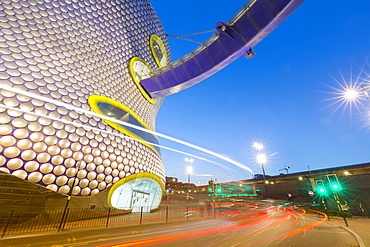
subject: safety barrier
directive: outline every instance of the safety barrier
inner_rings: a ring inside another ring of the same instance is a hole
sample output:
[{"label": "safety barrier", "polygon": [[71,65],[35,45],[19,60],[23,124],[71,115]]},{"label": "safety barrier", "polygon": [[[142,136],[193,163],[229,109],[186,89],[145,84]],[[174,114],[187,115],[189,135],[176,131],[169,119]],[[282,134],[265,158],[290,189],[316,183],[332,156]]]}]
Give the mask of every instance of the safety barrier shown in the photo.
[{"label": "safety barrier", "polygon": [[222,206],[215,204],[202,206],[198,205],[188,205],[162,206],[156,210],[149,213],[145,207],[141,207],[140,212],[133,212],[126,210],[122,210],[110,208],[70,208],[65,211],[64,209],[44,209],[41,213],[39,209],[31,210],[0,210],[0,230],[1,238],[12,236],[16,236],[41,233],[54,232],[61,232],[76,229],[96,228],[100,227],[105,228],[126,225],[140,225],[145,224],[176,221],[193,219],[205,217],[214,217],[222,212]]}]

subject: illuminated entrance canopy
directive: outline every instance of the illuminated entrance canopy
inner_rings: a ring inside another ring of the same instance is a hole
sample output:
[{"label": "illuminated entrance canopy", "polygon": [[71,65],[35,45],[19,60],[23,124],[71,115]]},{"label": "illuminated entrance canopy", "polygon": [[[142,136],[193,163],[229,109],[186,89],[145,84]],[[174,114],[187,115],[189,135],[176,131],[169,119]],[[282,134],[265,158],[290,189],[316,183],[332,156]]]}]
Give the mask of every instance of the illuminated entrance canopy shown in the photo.
[{"label": "illuminated entrance canopy", "polygon": [[157,177],[151,174],[147,173],[136,174],[132,175],[120,181],[112,187],[109,194],[108,199],[111,206],[118,209],[125,210],[132,210],[132,212],[149,212],[154,209],[158,208],[161,200],[163,189],[161,186],[160,181]]}]

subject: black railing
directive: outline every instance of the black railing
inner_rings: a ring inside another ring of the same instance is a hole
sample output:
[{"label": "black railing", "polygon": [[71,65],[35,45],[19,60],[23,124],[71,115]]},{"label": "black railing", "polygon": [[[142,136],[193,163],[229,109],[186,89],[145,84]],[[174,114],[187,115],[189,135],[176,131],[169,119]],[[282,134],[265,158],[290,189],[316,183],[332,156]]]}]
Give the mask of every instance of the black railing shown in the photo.
[{"label": "black railing", "polygon": [[126,210],[120,210],[109,208],[96,208],[92,209],[86,208],[69,208],[66,212],[62,209],[46,209],[40,212],[40,210],[0,210],[0,232],[1,238],[9,236],[18,236],[38,233],[59,232],[76,229],[96,228],[99,227],[105,228],[123,225],[137,225],[153,223],[166,222],[193,219],[204,217],[215,217],[216,213],[221,213],[221,207],[218,205],[212,205],[205,207],[187,205],[182,206],[163,206],[153,212],[142,206],[138,212],[133,212]]}]

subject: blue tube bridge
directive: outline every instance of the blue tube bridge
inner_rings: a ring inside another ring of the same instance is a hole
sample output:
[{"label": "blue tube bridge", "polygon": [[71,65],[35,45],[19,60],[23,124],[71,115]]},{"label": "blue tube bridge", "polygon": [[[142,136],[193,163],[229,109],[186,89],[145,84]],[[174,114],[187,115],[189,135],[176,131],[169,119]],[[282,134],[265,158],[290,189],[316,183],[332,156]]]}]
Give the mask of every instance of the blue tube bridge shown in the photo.
[{"label": "blue tube bridge", "polygon": [[253,57],[254,53],[253,48],[279,25],[304,1],[302,0],[249,0],[243,7],[233,18],[226,23],[220,22],[216,23],[216,28],[217,32],[213,35],[205,42],[188,54],[178,60],[150,73],[149,78],[145,79],[140,82],[142,86],[152,99],[163,97],[179,92],[200,82],[219,71],[234,61],[241,56],[248,58]]}]

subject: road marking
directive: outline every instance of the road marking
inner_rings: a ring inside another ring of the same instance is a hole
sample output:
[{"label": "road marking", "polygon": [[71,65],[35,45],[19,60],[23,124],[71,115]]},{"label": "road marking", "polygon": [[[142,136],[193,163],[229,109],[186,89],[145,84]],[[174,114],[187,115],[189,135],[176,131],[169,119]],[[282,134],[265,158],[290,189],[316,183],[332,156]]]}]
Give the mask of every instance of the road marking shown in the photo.
[{"label": "road marking", "polygon": [[76,240],[76,238],[74,237],[72,238],[67,238],[68,240],[68,242],[75,242]]},{"label": "road marking", "polygon": [[[139,237],[148,235],[153,234],[164,233],[173,231],[173,229],[167,229],[169,230],[165,230],[149,232],[139,234],[138,231],[130,231],[130,233],[136,232],[135,237]],[[88,241],[84,241],[68,244],[66,244],[60,247],[71,246],[76,246],[77,243],[79,245],[93,243],[98,242],[102,242],[99,240],[90,240]],[[126,235],[128,236],[123,236],[108,238],[104,239],[104,241],[109,241],[117,239],[123,239],[130,238],[133,236],[131,235]],[[192,229],[198,226],[188,226],[190,227],[185,227],[179,229],[181,230],[185,230]],[[221,223],[219,220],[218,221]]]},{"label": "road marking", "polygon": [[357,241],[358,241],[359,247],[366,247],[365,243],[364,242],[360,236],[358,234],[347,227],[343,226],[340,226],[345,229],[349,232],[354,235]]}]

